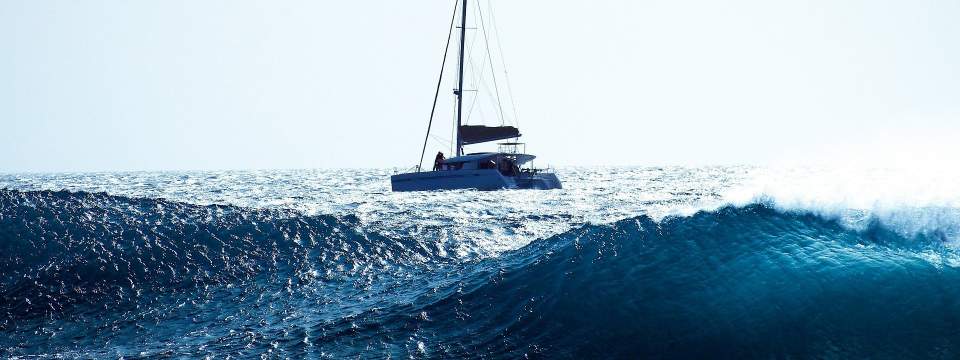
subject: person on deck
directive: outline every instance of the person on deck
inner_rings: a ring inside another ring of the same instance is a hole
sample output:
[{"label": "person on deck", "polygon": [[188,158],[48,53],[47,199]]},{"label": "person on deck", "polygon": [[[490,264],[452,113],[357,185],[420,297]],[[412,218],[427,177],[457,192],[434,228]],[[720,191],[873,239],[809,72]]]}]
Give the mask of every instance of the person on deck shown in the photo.
[{"label": "person on deck", "polygon": [[444,160],[445,160],[445,156],[442,152],[438,152],[435,158],[434,166],[433,170],[435,171],[439,171]]}]

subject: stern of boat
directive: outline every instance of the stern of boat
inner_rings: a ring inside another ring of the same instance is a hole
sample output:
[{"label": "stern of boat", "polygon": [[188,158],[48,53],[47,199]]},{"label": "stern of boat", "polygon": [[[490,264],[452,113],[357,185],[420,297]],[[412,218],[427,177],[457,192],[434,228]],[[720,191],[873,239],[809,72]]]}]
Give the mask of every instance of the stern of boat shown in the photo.
[{"label": "stern of boat", "polygon": [[536,169],[522,172],[516,177],[516,184],[518,189],[534,189],[541,190],[562,189],[562,184],[556,175],[552,172]]}]

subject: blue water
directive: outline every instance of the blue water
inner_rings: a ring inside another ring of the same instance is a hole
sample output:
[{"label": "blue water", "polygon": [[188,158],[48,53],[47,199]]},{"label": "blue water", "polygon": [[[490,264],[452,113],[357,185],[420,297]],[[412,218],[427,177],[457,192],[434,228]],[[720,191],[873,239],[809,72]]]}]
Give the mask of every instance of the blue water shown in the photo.
[{"label": "blue water", "polygon": [[925,197],[918,200],[888,182],[859,183],[836,193],[820,191],[824,173],[785,187],[781,181],[756,182],[770,177],[768,170],[738,167],[704,168],[626,168],[560,169],[564,191],[389,193],[385,170],[43,174],[0,174],[0,356],[19,358],[320,358],[581,357],[957,358],[960,352],[960,255],[955,243],[960,217],[952,197]]}]

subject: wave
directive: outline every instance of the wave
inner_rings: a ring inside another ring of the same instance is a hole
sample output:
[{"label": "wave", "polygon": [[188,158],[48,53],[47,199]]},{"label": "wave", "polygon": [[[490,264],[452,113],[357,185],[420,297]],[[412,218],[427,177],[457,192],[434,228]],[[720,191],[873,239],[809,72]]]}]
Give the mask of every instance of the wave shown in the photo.
[{"label": "wave", "polygon": [[[333,356],[517,357],[542,355],[556,357],[956,357],[960,351],[960,317],[960,259],[947,232],[928,227],[919,232],[907,232],[880,218],[865,219],[857,229],[815,211],[790,211],[762,202],[661,219],[639,216],[608,224],[585,225],[491,258],[466,260],[447,257],[437,239],[393,238],[366,231],[354,217],[306,216],[294,211],[249,209],[222,205],[199,206],[157,199],[141,199],[86,192],[0,190],[0,311],[1,349],[19,348],[11,354],[59,353],[67,357],[170,356],[201,357],[209,354],[251,356],[270,352],[295,357],[323,354]],[[134,350],[111,344],[149,344]],[[59,318],[53,330],[36,330]]]},{"label": "wave", "polygon": [[960,351],[960,337],[955,330],[960,309],[960,258],[941,237],[922,234],[907,238],[877,222],[861,231],[851,230],[836,221],[808,213],[784,212],[759,204],[655,221],[642,216],[603,226],[589,226],[542,241],[505,257],[460,288],[465,290],[419,309],[430,321],[414,318],[400,328],[415,328],[422,337],[435,340],[430,347],[442,357],[487,353],[516,357],[534,355],[580,357],[892,357],[955,357]]},{"label": "wave", "polygon": [[0,189],[0,273],[4,274],[0,287],[0,310],[15,316],[56,315],[66,307],[77,304],[126,304],[136,301],[149,301],[154,294],[188,291],[204,285],[229,284],[251,280],[261,274],[280,271],[291,272],[298,281],[306,283],[317,277],[329,281],[367,274],[370,264],[390,263],[400,266],[439,260],[436,250],[415,242],[395,241],[362,231],[353,217],[313,216],[305,217],[291,211],[249,209],[219,205],[199,206],[157,199],[142,199],[96,193],[57,191],[22,191]]}]

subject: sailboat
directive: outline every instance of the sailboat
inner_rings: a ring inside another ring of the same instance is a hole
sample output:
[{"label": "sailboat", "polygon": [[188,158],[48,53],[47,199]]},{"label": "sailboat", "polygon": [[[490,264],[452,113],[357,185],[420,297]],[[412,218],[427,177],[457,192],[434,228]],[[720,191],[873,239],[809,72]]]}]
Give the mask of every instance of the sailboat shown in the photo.
[{"label": "sailboat", "polygon": [[[548,169],[537,169],[530,165],[535,156],[527,153],[525,144],[517,141],[521,135],[517,127],[507,126],[464,125],[463,119],[464,72],[468,10],[468,0],[462,0],[455,9],[448,35],[447,48],[453,33],[457,10],[461,10],[459,18],[459,59],[457,77],[457,86],[453,92],[456,102],[455,131],[455,157],[444,158],[442,153],[438,153],[433,169],[429,171],[422,169],[423,157],[426,151],[443,76],[443,66],[435,95],[426,137],[419,163],[412,172],[395,174],[391,176],[392,191],[421,191],[466,189],[489,190],[512,189],[560,189],[562,185],[556,174]],[[464,153],[464,146],[486,143],[500,141],[497,152]],[[446,65],[447,54],[445,50],[443,64]]]}]

